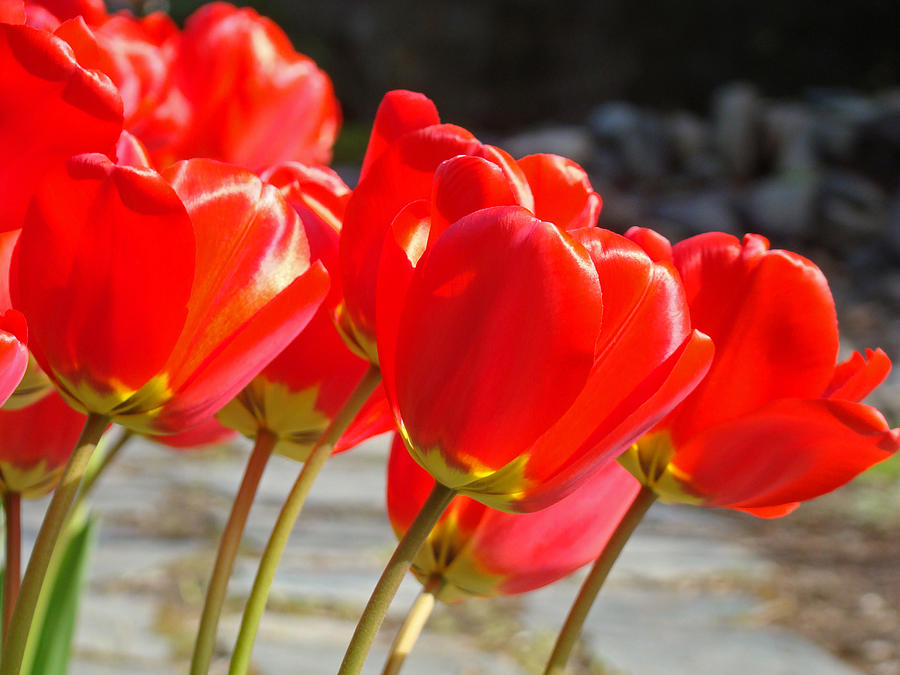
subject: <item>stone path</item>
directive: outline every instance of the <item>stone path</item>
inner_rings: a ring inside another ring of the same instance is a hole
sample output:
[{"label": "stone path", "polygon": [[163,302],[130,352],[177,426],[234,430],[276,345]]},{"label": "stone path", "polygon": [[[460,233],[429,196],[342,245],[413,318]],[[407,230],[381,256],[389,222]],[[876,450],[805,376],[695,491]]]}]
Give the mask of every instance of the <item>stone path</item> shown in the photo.
[{"label": "stone path", "polygon": [[[855,671],[803,639],[767,625],[766,581],[777,570],[729,537],[731,523],[710,511],[655,506],[624,552],[588,622],[576,672],[585,674],[682,675],[854,675]],[[77,656],[71,671],[77,675],[185,673],[217,533],[223,525],[247,456],[242,442],[212,452],[181,454],[142,441],[131,444],[97,489],[94,502],[102,521],[76,637]],[[385,439],[377,439],[351,452],[331,459],[314,488],[282,562],[254,652],[256,674],[334,674],[360,611],[395,543],[383,507]],[[405,669],[405,674],[523,675],[539,671],[582,577],[577,575],[533,594],[490,601],[475,599],[451,607],[439,606]],[[227,656],[239,627],[241,602],[252,584],[256,561],[299,466],[294,462],[275,456],[264,477],[229,591],[230,598],[220,629],[220,657],[212,672],[227,672]],[[390,638],[420,588],[410,577],[403,584],[365,672],[379,674]],[[35,536],[43,503],[29,503],[24,510],[26,538]]]}]

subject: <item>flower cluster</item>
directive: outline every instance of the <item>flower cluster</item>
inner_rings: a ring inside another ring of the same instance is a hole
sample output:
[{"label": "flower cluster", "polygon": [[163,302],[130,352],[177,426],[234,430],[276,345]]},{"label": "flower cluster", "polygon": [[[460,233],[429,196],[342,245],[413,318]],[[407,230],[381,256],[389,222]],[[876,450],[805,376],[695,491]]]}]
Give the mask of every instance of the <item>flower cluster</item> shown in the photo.
[{"label": "flower cluster", "polygon": [[[437,599],[524,592],[549,583],[607,552],[634,508],[651,500],[733,508],[764,517],[777,517],[843,484],[899,449],[900,437],[878,410],[861,402],[887,376],[891,361],[878,349],[838,364],[838,322],[828,283],[814,263],[754,235],[705,234],[674,244],[646,228],[619,234],[598,226],[602,202],[583,168],[562,156],[539,154],[516,159],[459,126],[441,122],[435,104],[422,94],[392,90],[379,106],[357,184],[352,190],[327,166],[341,117],[329,78],[268,19],[221,2],[204,5],[180,28],[166,15],[109,14],[98,0],[11,0],[0,8],[0,403],[0,491],[30,497],[52,490],[72,454],[36,547],[34,580],[30,565],[3,656],[3,674],[17,672],[41,578],[93,447],[110,422],[181,448],[217,441],[237,430],[257,443],[221,545],[191,672],[205,672],[224,590],[256,484],[271,451],[306,462],[274,532],[289,531],[323,459],[385,430],[397,433],[388,464],[388,515],[401,540],[395,562],[401,576],[409,566]],[[273,534],[257,579],[264,607],[265,582],[286,536]],[[251,600],[239,641],[254,632]],[[355,636],[343,672],[353,672]]]}]

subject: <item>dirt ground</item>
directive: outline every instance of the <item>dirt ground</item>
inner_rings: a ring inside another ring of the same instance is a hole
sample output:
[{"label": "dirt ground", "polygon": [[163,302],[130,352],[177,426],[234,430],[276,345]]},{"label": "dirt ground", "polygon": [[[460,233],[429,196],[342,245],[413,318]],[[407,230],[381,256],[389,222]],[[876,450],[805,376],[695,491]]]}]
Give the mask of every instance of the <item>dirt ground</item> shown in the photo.
[{"label": "dirt ground", "polygon": [[872,675],[900,675],[900,460],[895,458],[836,492],[806,504],[786,518],[769,521],[738,516],[748,543],[778,564],[780,570],[771,586],[763,591],[770,596],[770,611],[764,619],[800,633],[826,648],[838,657]]}]

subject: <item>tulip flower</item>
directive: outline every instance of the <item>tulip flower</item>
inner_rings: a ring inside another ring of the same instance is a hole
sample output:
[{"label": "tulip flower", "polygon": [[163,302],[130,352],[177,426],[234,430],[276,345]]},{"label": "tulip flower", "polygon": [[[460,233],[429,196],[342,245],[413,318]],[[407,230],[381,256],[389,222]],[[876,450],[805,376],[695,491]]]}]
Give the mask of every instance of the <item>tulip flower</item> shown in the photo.
[{"label": "tulip flower", "polygon": [[674,263],[686,287],[693,325],[713,338],[717,352],[709,373],[695,391],[619,460],[663,501],[733,508],[764,517],[779,517],[795,509],[799,503],[833,490],[900,448],[900,430],[890,428],[878,409],[859,403],[887,376],[891,363],[882,350],[866,350],[865,358],[857,352],[835,367],[839,344],[834,303],[825,276],[812,262],[790,251],[769,250],[769,242],[759,235],[747,235],[742,241],[723,233],[703,234],[673,245],[653,231],[636,229],[628,233],[656,259]]},{"label": "tulip flower", "polygon": [[105,75],[85,68],[77,61],[70,46],[63,40],[47,32],[23,25],[0,23],[0,114],[0,215],[0,232],[21,229],[29,201],[44,173],[61,164],[73,155],[86,152],[98,152],[111,154],[122,128],[122,103],[115,87]]},{"label": "tulip flower", "polygon": [[158,434],[184,430],[214,413],[244,387],[307,324],[327,291],[327,274],[320,263],[311,264],[303,225],[278,190],[246,171],[207,160],[192,160],[174,165],[163,176],[147,169],[114,165],[102,155],[81,155],[46,177],[33,202],[12,263],[11,285],[13,304],[30,318],[34,356],[66,398],[77,409],[97,413],[138,432]]},{"label": "tulip flower", "polygon": [[[480,143],[471,133],[455,125],[441,124],[434,104],[422,94],[399,90],[387,93],[379,107],[363,164],[360,181],[348,204],[340,243],[341,277],[345,299],[339,311],[339,325],[350,347],[374,363],[379,359],[376,349],[375,288],[383,245],[393,220],[402,209],[412,202],[432,199],[434,174],[442,162],[460,154],[484,160],[483,170],[500,173],[507,179],[491,184],[498,191],[491,196],[491,204],[521,205],[539,217],[569,229],[595,225],[602,201],[593,190],[583,170],[570,160],[552,155],[533,155],[517,162],[501,149]],[[460,183],[451,189],[445,183],[444,202],[435,206],[441,215],[441,230],[473,207],[480,199],[485,204],[488,196],[477,191],[491,186],[477,181],[473,184]]]},{"label": "tulip flower", "polygon": [[[609,231],[587,226],[570,230],[542,220],[521,206],[489,206],[508,179],[486,160],[459,156],[443,163],[435,175],[432,201],[413,202],[395,219],[379,266],[378,305],[378,349],[385,386],[402,434],[413,456],[443,485],[500,510],[531,512],[548,506],[571,492],[580,481],[625,449],[687,395],[705,373],[712,353],[709,340],[691,328],[684,291],[672,267],[652,261],[637,245]],[[577,212],[566,204],[556,204],[556,213]],[[454,222],[454,208],[464,211],[475,209]],[[478,196],[490,208],[478,208]],[[461,193],[469,202],[453,200]]]},{"label": "tulip flower", "polygon": [[17,410],[0,410],[0,491],[18,493],[27,498],[39,498],[54,488],[85,423],[85,415],[74,410],[56,393],[51,392],[36,403]]},{"label": "tulip flower", "polygon": [[[221,422],[254,439],[262,428],[277,436],[276,452],[305,462],[311,449],[366,373],[368,363],[354,354],[345,346],[332,321],[332,311],[341,298],[340,285],[332,282],[328,297],[305,329],[234,399],[217,414]],[[263,178],[279,188],[303,221],[310,243],[311,258],[321,260],[328,270],[336,270],[340,227],[350,190],[332,170],[324,168],[315,168],[292,162],[275,166],[263,174]],[[336,452],[348,449],[368,437],[393,428],[393,421],[383,391],[379,388],[335,447]]]},{"label": "tulip flower", "polygon": [[166,155],[173,157],[205,156],[257,169],[283,161],[293,160],[309,163],[327,163],[340,123],[340,112],[330,79],[311,59],[295,51],[283,31],[273,22],[248,8],[238,9],[227,3],[215,2],[203,6],[187,19],[172,66],[172,77],[190,112],[189,126],[171,148],[151,148],[161,165],[167,164]]},{"label": "tulip flower", "polygon": [[[511,514],[491,509],[478,502],[462,496],[455,498],[428,537],[413,564],[412,571],[424,585],[437,578],[436,599],[452,603],[469,595],[486,596],[524,593],[552,583],[598,557],[641,485],[616,463],[609,463],[572,493],[552,506],[536,513]],[[433,487],[434,481],[409,455],[400,437],[396,435],[389,456],[387,488],[387,510],[394,531],[399,537],[407,530]]]}]

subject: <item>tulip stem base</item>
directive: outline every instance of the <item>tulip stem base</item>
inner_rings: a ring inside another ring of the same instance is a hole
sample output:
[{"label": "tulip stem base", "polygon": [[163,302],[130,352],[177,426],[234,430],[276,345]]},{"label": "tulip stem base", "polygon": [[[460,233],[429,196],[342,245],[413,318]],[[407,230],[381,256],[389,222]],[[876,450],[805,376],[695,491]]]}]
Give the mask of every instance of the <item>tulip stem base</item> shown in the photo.
[{"label": "tulip stem base", "polygon": [[51,558],[62,528],[75,497],[89,461],[109,422],[105,416],[91,412],[87,418],[83,431],[65,468],[44,517],[25,572],[4,645],[0,675],[16,675],[20,672],[35,609]]},{"label": "tulip stem base", "polygon": [[546,667],[543,675],[563,675],[571,652],[581,632],[585,620],[605,580],[628,540],[656,498],[655,492],[646,487],[642,487],[592,568],[584,582],[564,623]]},{"label": "tulip stem base", "polygon": [[372,643],[402,580],[431,531],[456,494],[454,489],[436,483],[412,524],[398,544],[393,555],[384,570],[364,610],[350,643],[339,671],[339,675],[358,675],[361,671]]},{"label": "tulip stem base", "polygon": [[191,675],[204,675],[208,672],[213,654],[218,623],[226,595],[228,583],[249,513],[257,492],[262,475],[277,442],[277,437],[268,430],[262,429],[257,432],[256,441],[248,462],[228,520],[222,534],[214,568],[211,576],[195,643],[190,671]]},{"label": "tulip stem base", "polygon": [[3,497],[6,530],[5,539],[5,564],[3,594],[3,606],[2,633],[5,638],[7,634],[13,610],[19,590],[20,583],[21,549],[21,498],[18,492],[6,492]]},{"label": "tulip stem base", "polygon": [[284,503],[260,562],[255,580],[243,614],[242,621],[229,669],[229,675],[243,675],[249,668],[251,652],[268,597],[276,569],[295,523],[300,513],[315,479],[338,441],[369,397],[381,381],[381,373],[377,366],[372,365],[367,371],[347,400],[314,446]]},{"label": "tulip stem base", "polygon": [[420,634],[432,612],[435,604],[436,596],[443,582],[439,576],[434,576],[429,580],[412,606],[397,634],[391,647],[389,657],[385,664],[382,675],[398,675],[407,657],[412,650]]}]

